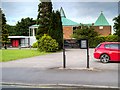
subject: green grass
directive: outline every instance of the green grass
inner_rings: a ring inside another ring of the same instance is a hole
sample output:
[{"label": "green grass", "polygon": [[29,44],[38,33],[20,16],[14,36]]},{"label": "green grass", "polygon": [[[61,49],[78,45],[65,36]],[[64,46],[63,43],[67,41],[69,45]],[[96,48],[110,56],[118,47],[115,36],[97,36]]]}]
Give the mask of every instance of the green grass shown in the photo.
[{"label": "green grass", "polygon": [[8,49],[6,50],[0,50],[0,62],[5,62],[19,59],[31,57],[42,55],[45,55],[47,53],[45,52],[39,52],[38,50],[26,49]]}]

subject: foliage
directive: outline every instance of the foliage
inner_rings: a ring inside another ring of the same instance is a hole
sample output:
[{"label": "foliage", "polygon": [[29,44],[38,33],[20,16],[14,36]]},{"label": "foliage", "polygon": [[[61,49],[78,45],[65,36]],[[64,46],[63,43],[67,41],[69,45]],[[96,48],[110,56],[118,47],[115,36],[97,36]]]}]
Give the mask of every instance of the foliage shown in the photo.
[{"label": "foliage", "polygon": [[37,23],[39,25],[36,38],[37,39],[39,40],[44,34],[48,34],[48,32],[50,24],[49,21],[50,23],[50,18],[52,11],[52,4],[49,0],[49,2],[40,1],[42,2],[38,5],[38,10]]},{"label": "foliage", "polygon": [[92,27],[90,27],[82,25],[80,29],[75,30],[73,34],[73,37],[77,39],[77,40],[82,39],[88,39],[89,43],[89,46],[93,46],[91,45],[94,40],[99,34],[95,31],[94,30]]},{"label": "foliage", "polygon": [[105,37],[105,40],[108,42],[118,42],[118,35],[109,35]]},{"label": "foliage", "polygon": [[106,41],[104,36],[99,36],[95,37],[92,41],[91,39],[91,42],[89,42],[89,47],[93,48],[97,46],[99,44]]},{"label": "foliage", "polygon": [[7,23],[5,15],[0,8],[0,12],[2,15],[2,43],[5,44],[8,42],[8,31],[6,27],[6,21]]},{"label": "foliage", "polygon": [[29,17],[25,18],[22,18],[20,22],[18,21],[16,25],[16,26],[14,31],[16,32],[14,32],[16,36],[29,36],[29,26],[33,25],[37,22],[34,20],[32,19],[34,18],[30,18]]},{"label": "foliage", "polygon": [[2,11],[0,7],[0,50],[2,46]]},{"label": "foliage", "polygon": [[2,59],[0,59],[0,62],[5,62],[19,59],[31,57],[42,55],[45,55],[47,53],[43,52],[39,52],[38,50],[28,49],[8,49],[6,50],[2,50]]},{"label": "foliage", "polygon": [[54,10],[51,15],[50,22],[50,27],[48,32],[49,36],[50,36],[54,39],[59,43],[59,49],[62,49],[63,43],[63,34],[62,23],[60,13],[59,11],[54,12]]},{"label": "foliage", "polygon": [[44,2],[44,1],[39,4],[38,7],[38,11],[37,24],[39,25],[36,37],[37,41],[38,40],[45,34],[47,34],[57,41],[59,44],[59,49],[62,49],[63,43],[63,34],[62,25],[60,13],[59,11],[54,12],[53,10],[52,12],[52,4],[50,0],[48,1],[50,2]]},{"label": "foliage", "polygon": [[98,36],[98,33],[95,31],[94,30],[92,27],[90,27],[82,25],[80,29],[74,31],[73,36],[74,38],[79,39],[89,39],[87,40],[92,39],[97,36]]},{"label": "foliage", "polygon": [[90,42],[90,46],[88,47],[92,47],[90,48],[95,47],[99,44],[103,42],[117,42],[118,40],[118,36],[116,35],[110,35],[106,36],[100,36],[96,37]]},{"label": "foliage", "polygon": [[10,37],[11,36],[16,36],[18,32],[16,32],[15,27],[16,26],[12,26],[7,24],[6,27],[8,31]]},{"label": "foliage", "polygon": [[38,41],[38,49],[41,51],[50,52],[54,52],[58,50],[58,44],[55,39],[53,39],[49,36],[47,34],[43,34],[45,35],[41,37]]},{"label": "foliage", "polygon": [[120,14],[119,15],[119,16],[114,18],[113,21],[115,21],[114,24],[113,28],[114,26],[115,35],[118,35],[119,37],[118,36],[118,41],[120,41]]},{"label": "foliage", "polygon": [[32,47],[35,48],[39,47],[38,46],[38,41],[35,41],[37,42],[33,43]]}]

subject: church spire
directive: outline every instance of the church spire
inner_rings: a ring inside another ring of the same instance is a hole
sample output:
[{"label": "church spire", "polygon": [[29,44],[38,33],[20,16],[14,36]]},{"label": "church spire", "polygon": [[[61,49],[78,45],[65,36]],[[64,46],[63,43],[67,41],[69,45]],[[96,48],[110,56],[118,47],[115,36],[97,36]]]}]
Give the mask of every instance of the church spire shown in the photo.
[{"label": "church spire", "polygon": [[101,13],[97,20],[96,21],[94,25],[97,26],[101,26],[99,25],[104,26],[109,26],[109,24],[103,13],[103,11],[101,11]]},{"label": "church spire", "polygon": [[61,6],[60,11],[61,17],[65,17],[66,18],[63,8]]}]

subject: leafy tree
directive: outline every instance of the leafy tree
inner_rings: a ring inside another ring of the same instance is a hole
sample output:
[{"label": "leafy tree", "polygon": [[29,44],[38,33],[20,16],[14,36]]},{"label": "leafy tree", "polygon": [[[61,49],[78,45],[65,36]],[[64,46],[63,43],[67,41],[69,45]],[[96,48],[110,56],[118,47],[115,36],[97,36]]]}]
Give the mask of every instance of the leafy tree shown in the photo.
[{"label": "leafy tree", "polygon": [[54,12],[54,10],[51,15],[50,21],[50,25],[48,33],[53,39],[57,39],[56,40],[59,44],[59,49],[62,49],[63,43],[63,32],[61,19],[60,12],[58,11]]},{"label": "leafy tree", "polygon": [[0,11],[2,15],[2,43],[6,46],[7,41],[8,43],[8,31],[6,27],[6,21],[7,23],[5,15],[0,8]]},{"label": "leafy tree", "polygon": [[51,0],[47,0],[50,2],[45,2],[42,0],[41,1],[41,2],[38,6],[38,10],[37,23],[39,25],[36,38],[39,40],[39,38],[45,34],[48,34],[48,32],[50,24],[49,21],[50,23],[50,18],[52,11],[52,5]]},{"label": "leafy tree", "polygon": [[75,38],[78,40],[81,39],[88,39],[89,43],[89,46],[91,46],[92,42],[95,38],[96,37],[99,35],[92,27],[90,27],[82,25],[80,29],[74,31],[73,36]]},{"label": "leafy tree", "polygon": [[17,33],[15,29],[15,26],[12,26],[7,24],[6,27],[8,31],[10,37],[11,36],[16,36],[17,34],[15,33]]},{"label": "leafy tree", "polygon": [[98,34],[92,27],[85,26],[83,25],[81,26],[82,28],[75,30],[73,34],[73,37],[77,39],[91,39],[99,35]]},{"label": "leafy tree", "polygon": [[37,22],[34,20],[32,19],[34,18],[30,18],[29,17],[25,18],[22,18],[20,22],[18,21],[17,25],[16,23],[15,32],[14,31],[15,35],[20,36],[29,36],[29,26],[33,25]]},{"label": "leafy tree", "polygon": [[118,41],[120,41],[120,13],[119,16],[114,18],[113,21],[115,21],[114,24],[113,28],[114,26],[115,35],[118,35]]}]

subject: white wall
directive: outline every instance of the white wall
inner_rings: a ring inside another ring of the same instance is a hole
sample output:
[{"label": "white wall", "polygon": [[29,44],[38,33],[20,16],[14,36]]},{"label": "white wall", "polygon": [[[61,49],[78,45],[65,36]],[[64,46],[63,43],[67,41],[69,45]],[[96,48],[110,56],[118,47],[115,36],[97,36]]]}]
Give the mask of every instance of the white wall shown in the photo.
[{"label": "white wall", "polygon": [[30,36],[30,44],[32,47],[33,43],[35,43],[37,41],[35,36]]}]

